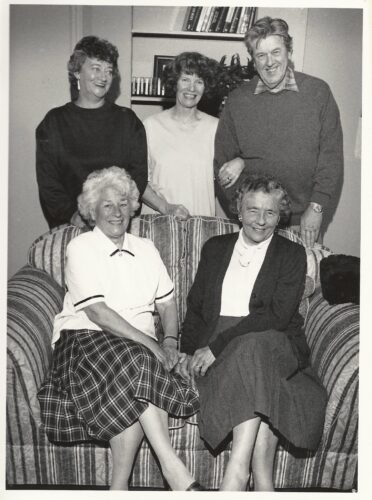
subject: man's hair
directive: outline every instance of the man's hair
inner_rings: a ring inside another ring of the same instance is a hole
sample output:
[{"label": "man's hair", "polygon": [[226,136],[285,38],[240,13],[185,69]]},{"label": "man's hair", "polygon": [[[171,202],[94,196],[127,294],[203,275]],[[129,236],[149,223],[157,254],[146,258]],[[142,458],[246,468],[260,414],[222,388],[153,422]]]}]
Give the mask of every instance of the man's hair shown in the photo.
[{"label": "man's hair", "polygon": [[293,44],[292,38],[288,32],[288,24],[283,19],[277,18],[272,18],[267,16],[256,21],[247,31],[244,38],[245,44],[249,53],[253,58],[253,49],[257,47],[259,42],[269,36],[274,35],[282,37],[286,48],[288,52],[292,52]]}]

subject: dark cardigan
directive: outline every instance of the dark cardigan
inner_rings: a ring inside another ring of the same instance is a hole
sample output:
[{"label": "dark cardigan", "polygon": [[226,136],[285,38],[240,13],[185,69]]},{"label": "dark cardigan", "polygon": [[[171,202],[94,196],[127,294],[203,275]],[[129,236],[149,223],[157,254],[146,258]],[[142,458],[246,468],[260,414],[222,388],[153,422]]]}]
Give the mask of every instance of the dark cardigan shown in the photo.
[{"label": "dark cardigan", "polygon": [[187,298],[187,309],[181,339],[181,350],[191,355],[197,349],[208,345],[216,358],[234,337],[252,332],[263,331],[271,329],[282,331],[288,335],[301,368],[308,364],[309,350],[303,330],[303,318],[297,311],[303,294],[306,274],[306,253],[303,247],[280,236],[275,233],[269,246],[262,266],[255,283],[249,304],[250,314],[242,319],[237,325],[222,332],[210,344],[209,342],[218,321],[221,304],[221,296],[223,280],[231,258],[239,233],[235,233],[212,238],[206,242],[202,250],[201,257],[196,276]]}]

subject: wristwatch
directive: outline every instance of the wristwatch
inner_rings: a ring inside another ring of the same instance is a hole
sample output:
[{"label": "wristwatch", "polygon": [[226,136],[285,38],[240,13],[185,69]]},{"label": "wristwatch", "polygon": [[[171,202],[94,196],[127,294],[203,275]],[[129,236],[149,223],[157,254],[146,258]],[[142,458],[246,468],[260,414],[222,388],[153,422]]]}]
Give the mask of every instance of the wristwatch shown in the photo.
[{"label": "wristwatch", "polygon": [[314,212],[318,213],[322,213],[323,212],[323,208],[322,205],[319,204],[315,202],[310,202],[310,204],[311,208],[315,211]]}]

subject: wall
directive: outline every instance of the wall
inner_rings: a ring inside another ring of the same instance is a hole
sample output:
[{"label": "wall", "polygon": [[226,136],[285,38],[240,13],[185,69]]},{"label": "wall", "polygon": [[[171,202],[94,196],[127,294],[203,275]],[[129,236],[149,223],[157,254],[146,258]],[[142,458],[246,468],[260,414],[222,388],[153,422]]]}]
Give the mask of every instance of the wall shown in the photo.
[{"label": "wall", "polygon": [[8,233],[9,245],[9,275],[13,274],[26,260],[27,248],[36,237],[48,229],[40,208],[35,173],[35,128],[50,108],[63,104],[70,99],[66,65],[70,52],[70,41],[71,11],[65,6],[16,5],[10,8],[10,73],[9,166],[9,229]]},{"label": "wall", "polygon": [[338,206],[333,219],[324,237],[324,244],[336,252],[360,256],[360,248],[361,161],[354,154],[358,123],[362,107],[362,90],[361,86],[362,70],[362,9],[309,9],[303,71],[323,79],[329,84],[340,109],[341,118],[344,136],[344,182]]}]

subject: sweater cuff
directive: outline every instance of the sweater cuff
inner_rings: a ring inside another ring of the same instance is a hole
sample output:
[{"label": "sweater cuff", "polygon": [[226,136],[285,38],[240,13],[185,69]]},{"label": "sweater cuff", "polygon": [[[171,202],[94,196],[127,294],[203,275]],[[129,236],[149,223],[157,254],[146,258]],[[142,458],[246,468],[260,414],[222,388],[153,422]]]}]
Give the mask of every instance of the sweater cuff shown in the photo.
[{"label": "sweater cuff", "polygon": [[221,353],[223,350],[225,346],[225,343],[221,337],[220,336],[215,339],[215,340],[211,342],[208,346],[215,358],[217,358]]},{"label": "sweater cuff", "polygon": [[310,200],[310,202],[313,202],[322,205],[323,209],[325,209],[328,205],[330,200],[330,196],[326,194],[320,192],[316,192],[316,191],[312,193]]}]

